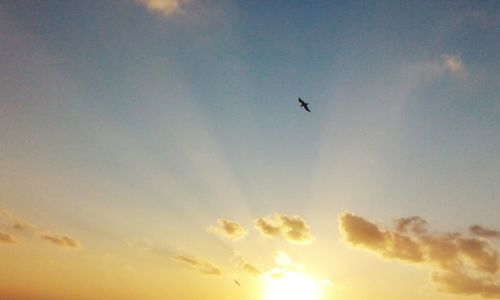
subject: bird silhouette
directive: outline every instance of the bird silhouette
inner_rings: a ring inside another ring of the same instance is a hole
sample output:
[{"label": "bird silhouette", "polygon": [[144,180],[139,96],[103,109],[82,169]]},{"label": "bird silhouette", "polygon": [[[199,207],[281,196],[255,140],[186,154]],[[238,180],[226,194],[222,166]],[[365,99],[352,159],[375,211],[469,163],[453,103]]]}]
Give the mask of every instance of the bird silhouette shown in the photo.
[{"label": "bird silhouette", "polygon": [[234,280],[235,284],[238,284],[236,285],[240,286],[240,283],[236,280]]},{"label": "bird silhouette", "polygon": [[301,104],[300,106],[304,108],[306,111],[311,112],[308,106],[310,104],[305,102],[300,98],[298,98],[298,100]]}]

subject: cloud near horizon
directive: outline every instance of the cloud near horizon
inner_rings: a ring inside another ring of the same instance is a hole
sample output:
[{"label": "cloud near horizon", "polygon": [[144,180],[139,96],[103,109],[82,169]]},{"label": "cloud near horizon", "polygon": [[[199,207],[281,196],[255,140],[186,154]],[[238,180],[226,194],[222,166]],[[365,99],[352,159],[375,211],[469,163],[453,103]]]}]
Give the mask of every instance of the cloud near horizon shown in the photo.
[{"label": "cloud near horizon", "polygon": [[191,0],[136,0],[137,3],[146,7],[150,11],[159,15],[163,17],[167,17],[173,15],[174,13],[181,12],[183,7]]},{"label": "cloud near horizon", "polygon": [[82,248],[82,245],[80,241],[67,235],[59,235],[48,233],[44,233],[40,235],[40,239],[48,241],[58,246],[71,249],[78,249]]},{"label": "cloud near horizon", "polygon": [[207,230],[211,232],[217,233],[232,240],[237,240],[241,239],[247,234],[247,230],[240,224],[234,221],[229,220],[225,219],[218,219],[218,225],[216,226],[210,226]]},{"label": "cloud near horizon", "polygon": [[273,219],[269,217],[256,219],[254,223],[256,228],[266,237],[274,237],[280,235],[284,237],[289,242],[300,244],[308,244],[314,241],[315,239],[310,232],[310,228],[304,219],[296,215],[292,216],[281,214],[275,214]]},{"label": "cloud near horizon", "polygon": [[234,251],[234,256],[236,260],[236,268],[253,277],[258,277],[263,273],[258,267],[251,263],[245,260],[241,254],[237,251]]},{"label": "cloud near horizon", "polygon": [[[83,249],[81,242],[77,239],[66,235],[59,235],[48,232],[50,231],[41,230],[36,226],[25,220],[19,217],[7,209],[0,209],[0,225],[4,227],[8,231],[12,232],[12,231],[29,233],[25,237],[33,238],[38,237],[42,240],[50,242],[54,245],[66,248],[75,249]],[[0,242],[9,243],[19,243],[11,234],[0,232]]]},{"label": "cloud near horizon", "polygon": [[468,237],[461,233],[453,232],[429,232],[426,221],[419,216],[395,219],[395,229],[389,229],[369,221],[362,217],[349,212],[342,212],[338,217],[340,228],[345,240],[353,246],[363,248],[376,253],[387,259],[396,259],[408,263],[428,265],[432,267],[431,276],[431,281],[437,285],[440,291],[456,294],[481,296],[485,298],[491,298],[500,299],[500,262],[499,253],[486,238]]},{"label": "cloud near horizon", "polygon": [[23,231],[31,231],[35,229],[36,227],[30,223],[13,214],[13,213],[6,209],[2,209],[1,211],[0,209],[0,222],[5,226],[12,229]]},{"label": "cloud near horizon", "polygon": [[479,225],[473,225],[469,227],[470,232],[475,235],[478,236],[486,238],[500,238],[500,231],[487,228],[483,227]]},{"label": "cloud near horizon", "polygon": [[12,244],[16,244],[18,243],[16,239],[11,235],[7,233],[1,232],[0,233],[0,241],[1,243]]},{"label": "cloud near horizon", "polygon": [[201,258],[191,256],[181,255],[177,255],[172,258],[172,260],[188,268],[199,272],[204,275],[221,276],[223,271],[216,265],[208,261]]}]

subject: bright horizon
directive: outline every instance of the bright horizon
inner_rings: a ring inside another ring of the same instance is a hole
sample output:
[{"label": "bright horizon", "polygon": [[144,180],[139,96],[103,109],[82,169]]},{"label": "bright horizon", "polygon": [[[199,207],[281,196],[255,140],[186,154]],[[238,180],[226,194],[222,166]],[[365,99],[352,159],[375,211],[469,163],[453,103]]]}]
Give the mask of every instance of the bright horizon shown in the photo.
[{"label": "bright horizon", "polygon": [[[81,1],[0,1],[0,261],[0,299],[51,299],[302,300],[410,300],[500,299],[500,94],[498,1],[416,1],[404,3],[357,1],[123,0]],[[310,113],[301,108],[298,97],[309,103]]]}]

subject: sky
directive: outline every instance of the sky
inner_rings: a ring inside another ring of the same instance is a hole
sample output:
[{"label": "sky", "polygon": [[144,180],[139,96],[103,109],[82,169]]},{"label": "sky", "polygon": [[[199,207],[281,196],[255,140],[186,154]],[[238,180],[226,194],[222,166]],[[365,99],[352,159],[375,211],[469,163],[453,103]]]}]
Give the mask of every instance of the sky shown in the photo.
[{"label": "sky", "polygon": [[[299,300],[413,299],[420,300],[500,299],[500,32],[499,1],[292,1],[192,0],[0,1],[0,299],[58,299]],[[309,103],[310,113],[300,107],[298,97]]]}]

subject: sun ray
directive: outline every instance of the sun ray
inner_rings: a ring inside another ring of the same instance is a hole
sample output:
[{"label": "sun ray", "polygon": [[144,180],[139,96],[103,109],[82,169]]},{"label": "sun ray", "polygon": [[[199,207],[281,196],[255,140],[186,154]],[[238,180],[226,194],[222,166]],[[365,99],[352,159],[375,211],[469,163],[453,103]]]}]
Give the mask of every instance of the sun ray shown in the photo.
[{"label": "sun ray", "polygon": [[289,271],[276,268],[273,271],[266,275],[263,291],[263,300],[281,300],[285,299],[290,300],[323,300],[323,296],[322,285],[320,281],[316,280],[305,273],[298,271]]}]

